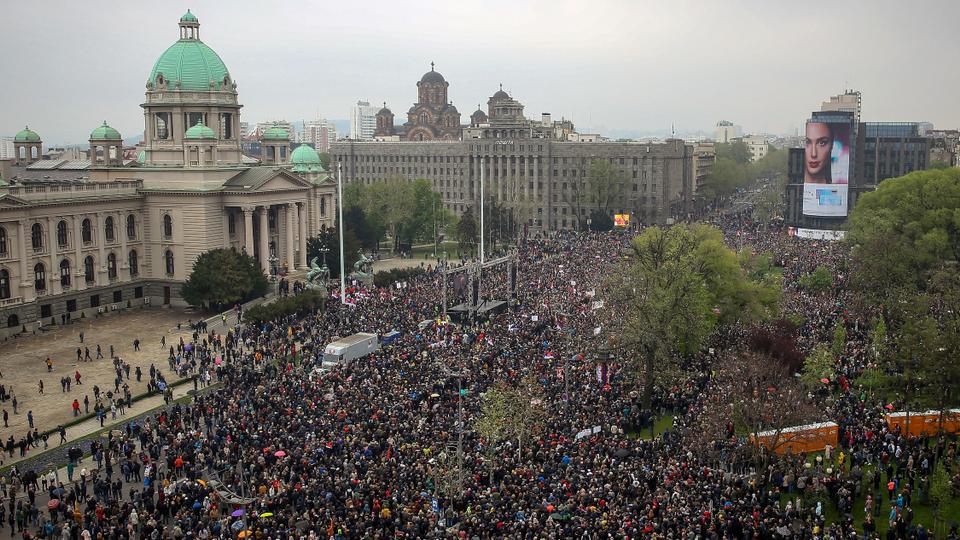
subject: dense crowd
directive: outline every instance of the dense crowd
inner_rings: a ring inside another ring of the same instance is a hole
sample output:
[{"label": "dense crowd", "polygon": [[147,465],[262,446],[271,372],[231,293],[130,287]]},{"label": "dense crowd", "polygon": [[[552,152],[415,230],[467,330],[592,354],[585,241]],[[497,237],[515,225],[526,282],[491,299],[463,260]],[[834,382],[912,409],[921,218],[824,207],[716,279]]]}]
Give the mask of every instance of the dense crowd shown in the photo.
[{"label": "dense crowd", "polygon": [[[934,462],[945,460],[956,470],[956,443],[943,439],[908,439],[886,430],[881,407],[849,387],[823,406],[842,427],[839,447],[815,460],[799,456],[774,457],[766,470],[695,454],[685,441],[712,388],[717,352],[738,346],[737,330],[720,333],[704,351],[682,360],[683,379],[654,393],[657,410],[675,412],[674,427],[652,440],[636,436],[652,420],[641,413],[634,377],[616,358],[599,366],[593,353],[609,338],[604,326],[619,310],[599,302],[598,290],[628,245],[626,235],[606,233],[561,235],[527,240],[518,247],[517,299],[503,312],[485,321],[451,325],[442,319],[442,295],[443,268],[433,269],[397,287],[349,287],[345,304],[334,293],[325,311],[254,326],[237,324],[224,334],[200,331],[170,350],[168,369],[223,384],[138,422],[129,422],[89,449],[97,468],[68,465],[66,478],[56,471],[17,471],[3,479],[0,525],[25,538],[200,538],[252,536],[259,538],[849,538],[872,535],[881,519],[892,522],[888,538],[928,538],[930,533],[912,522],[912,505],[927,491]],[[829,338],[838,319],[848,325],[849,341],[836,373],[851,380],[869,362],[863,325],[846,307],[842,248],[827,242],[804,241],[758,225],[741,215],[715,218],[731,243],[771,252],[785,273],[785,310],[803,315],[800,343],[804,350]],[[487,441],[475,429],[483,395],[497,382],[532,380],[547,416],[529,440]],[[323,346],[337,338],[359,332],[386,333],[400,331],[399,339],[363,359],[330,371],[320,369]],[[832,292],[813,297],[793,285],[798,277],[826,264],[838,278]],[[503,299],[511,293],[505,268],[485,269],[480,295]],[[462,483],[450,488],[451,457],[463,427]],[[853,501],[868,496],[869,518],[853,520]]]}]

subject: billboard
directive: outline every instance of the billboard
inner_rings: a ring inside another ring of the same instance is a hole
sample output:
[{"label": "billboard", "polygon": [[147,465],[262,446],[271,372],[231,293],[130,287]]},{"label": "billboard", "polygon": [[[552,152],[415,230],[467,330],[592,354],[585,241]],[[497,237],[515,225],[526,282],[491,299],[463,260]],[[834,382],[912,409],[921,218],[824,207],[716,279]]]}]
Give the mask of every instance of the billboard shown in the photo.
[{"label": "billboard", "polygon": [[804,143],[803,214],[808,216],[829,217],[846,217],[848,205],[848,186],[851,169],[852,128],[850,123],[826,122],[812,120],[807,122]]},{"label": "billboard", "polygon": [[630,223],[630,214],[614,214],[614,227],[628,227]]}]

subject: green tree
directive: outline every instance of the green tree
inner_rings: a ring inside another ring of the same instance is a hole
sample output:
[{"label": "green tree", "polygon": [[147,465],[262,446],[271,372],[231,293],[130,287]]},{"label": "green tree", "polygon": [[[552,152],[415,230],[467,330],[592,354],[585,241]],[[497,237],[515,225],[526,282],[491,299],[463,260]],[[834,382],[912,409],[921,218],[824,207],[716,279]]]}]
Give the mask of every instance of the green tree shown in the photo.
[{"label": "green tree", "polygon": [[833,287],[834,278],[831,272],[827,267],[820,265],[813,272],[803,275],[799,280],[799,285],[805,290],[811,293],[816,294],[827,292]]},{"label": "green tree", "polygon": [[595,231],[609,231],[613,229],[614,223],[611,217],[606,213],[599,210],[593,210],[590,215],[591,222],[590,223],[590,230]]},{"label": "green tree", "polygon": [[595,159],[590,162],[587,172],[587,178],[585,192],[591,202],[602,212],[608,213],[612,205],[623,197],[625,189],[625,179],[609,160],[601,159]]},{"label": "green tree", "polygon": [[208,251],[200,255],[194,264],[191,274],[182,286],[181,295],[190,305],[205,308],[215,308],[240,302],[264,295],[268,289],[269,284],[258,263],[253,257],[232,249],[221,248]]},{"label": "green tree", "polygon": [[717,159],[729,159],[739,164],[746,164],[750,163],[751,157],[751,153],[747,145],[742,141],[735,141],[727,143],[715,143],[715,150]]},{"label": "green tree", "polygon": [[830,350],[823,344],[818,344],[811,352],[804,361],[803,368],[801,374],[801,381],[807,388],[814,389],[823,387],[822,379],[833,379],[835,374],[835,363],[834,356]]},{"label": "green tree", "polygon": [[[312,262],[315,257],[322,266],[324,259],[330,271],[330,278],[340,278],[340,263],[339,230],[334,227],[327,227],[322,229],[318,235],[307,239],[307,254],[308,262]],[[353,265],[358,259],[358,252],[361,248],[361,244],[351,229],[347,229],[344,234],[344,252],[345,260],[344,267],[348,276],[353,269]]]},{"label": "green tree", "polygon": [[845,353],[847,338],[847,331],[843,320],[838,320],[835,326],[831,350],[835,357],[841,357]]},{"label": "green tree", "polygon": [[393,239],[393,250],[396,251],[399,247],[402,229],[415,210],[416,200],[412,183],[400,177],[395,176],[365,187],[364,210],[368,216],[374,215],[380,218]]},{"label": "green tree", "polygon": [[468,252],[473,253],[478,243],[478,235],[479,227],[473,213],[473,206],[467,208],[461,216],[457,226],[456,233],[459,249],[464,253]]},{"label": "green tree", "polygon": [[721,231],[711,226],[696,224],[691,225],[676,225],[667,229],[650,227],[632,241],[633,261],[609,281],[610,304],[620,306],[624,315],[615,322],[615,332],[622,345],[636,354],[643,381],[643,406],[650,411],[652,393],[659,374],[668,372],[677,355],[694,353],[718,324],[769,319],[778,309],[780,285],[751,280],[734,252],[724,245]]},{"label": "green tree", "polygon": [[[331,160],[329,152],[319,152],[319,156],[321,164],[324,170],[330,171],[330,167]],[[331,171],[334,175],[337,172]]]}]

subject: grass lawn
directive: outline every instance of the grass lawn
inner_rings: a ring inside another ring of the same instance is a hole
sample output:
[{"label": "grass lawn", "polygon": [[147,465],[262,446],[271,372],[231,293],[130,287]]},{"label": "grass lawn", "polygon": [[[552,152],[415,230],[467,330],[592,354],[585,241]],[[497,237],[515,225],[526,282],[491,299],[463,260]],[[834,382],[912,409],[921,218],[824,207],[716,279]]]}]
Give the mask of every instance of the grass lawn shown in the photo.
[{"label": "grass lawn", "polygon": [[[426,256],[432,257],[434,250],[433,244],[414,246],[411,251],[412,255],[414,259],[422,259]],[[458,249],[458,243],[453,241],[447,241],[439,244],[437,250],[438,255],[442,256],[445,249],[447,251],[447,255],[452,258],[456,256]]]},{"label": "grass lawn", "polygon": [[[660,417],[654,422],[654,437],[657,437],[661,435],[667,430],[672,428],[674,416],[673,414],[667,414]],[[648,427],[636,433],[636,434],[640,439],[647,440],[651,440],[650,429]]]}]

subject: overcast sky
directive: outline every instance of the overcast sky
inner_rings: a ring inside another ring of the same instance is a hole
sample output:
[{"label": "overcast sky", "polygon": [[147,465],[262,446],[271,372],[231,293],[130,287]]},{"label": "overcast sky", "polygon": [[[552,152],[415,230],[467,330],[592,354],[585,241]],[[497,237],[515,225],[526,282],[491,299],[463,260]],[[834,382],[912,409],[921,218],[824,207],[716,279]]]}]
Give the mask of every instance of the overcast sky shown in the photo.
[{"label": "overcast sky", "polygon": [[256,0],[131,2],[48,1],[4,3],[2,82],[0,86],[0,134],[11,135],[28,123],[48,144],[84,142],[91,130],[105,119],[127,138],[143,131],[144,84],[156,58],[178,38],[177,20],[189,7],[200,20],[202,40],[217,51],[236,80],[245,120],[346,118],[357,99],[388,103],[400,120],[416,98],[415,84],[433,61],[450,84],[449,95],[467,122],[470,113],[503,83],[505,89],[524,104],[530,118],[546,111],[573,119],[581,131],[636,132],[711,130],[719,119],[733,120],[748,132],[790,133],[826,98],[849,87],[863,91],[863,119],[870,121],[930,121],[940,128],[960,128],[960,107],[957,102],[960,2],[953,0],[906,2],[902,0],[752,1],[459,0],[273,1]]}]

